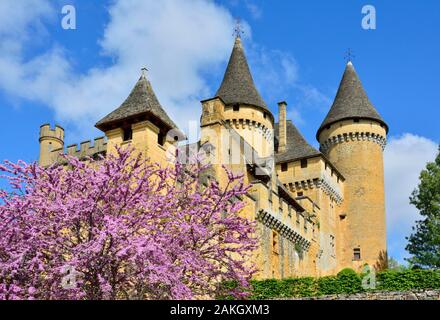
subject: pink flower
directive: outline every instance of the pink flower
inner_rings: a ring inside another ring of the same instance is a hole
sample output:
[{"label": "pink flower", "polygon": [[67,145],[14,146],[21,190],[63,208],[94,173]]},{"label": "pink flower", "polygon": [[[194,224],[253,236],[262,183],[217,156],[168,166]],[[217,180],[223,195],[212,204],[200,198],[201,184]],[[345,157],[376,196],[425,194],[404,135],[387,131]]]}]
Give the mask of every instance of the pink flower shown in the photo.
[{"label": "pink flower", "polygon": [[98,163],[92,160],[86,163],[72,157],[66,157],[69,169],[55,165],[44,169],[35,164],[5,162],[0,168],[1,177],[9,181],[10,191],[0,189],[0,299],[190,299],[208,295],[222,294],[225,289],[220,284],[224,281],[235,281],[242,290],[231,292],[238,297],[243,297],[254,270],[248,263],[252,251],[256,249],[257,241],[253,236],[255,224],[237,215],[243,205],[237,198],[246,193],[248,188],[243,185],[242,178],[227,171],[230,181],[228,189],[224,190],[213,180],[207,185],[202,184],[200,177],[208,167],[197,163],[185,166],[177,163],[175,168],[163,168],[146,160],[141,155],[135,156],[131,149],[117,149],[117,156],[109,156]]}]

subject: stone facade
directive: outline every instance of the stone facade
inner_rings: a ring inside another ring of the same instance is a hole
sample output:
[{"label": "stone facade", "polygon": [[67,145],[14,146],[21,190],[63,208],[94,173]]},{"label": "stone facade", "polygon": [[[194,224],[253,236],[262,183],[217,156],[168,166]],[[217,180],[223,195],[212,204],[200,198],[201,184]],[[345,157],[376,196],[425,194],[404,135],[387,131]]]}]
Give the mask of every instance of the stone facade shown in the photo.
[{"label": "stone facade", "polygon": [[281,299],[284,300],[440,300],[440,290],[414,290],[410,291],[376,291],[352,294],[339,294],[322,296],[318,297],[301,298]]},{"label": "stone facade", "polygon": [[[241,214],[248,219],[257,221],[257,236],[261,243],[252,260],[259,269],[256,278],[281,278],[299,276],[319,276],[335,274],[345,267],[360,269],[364,264],[375,265],[381,252],[386,251],[385,219],[382,152],[386,142],[387,129],[362,94],[362,104],[369,108],[365,118],[361,118],[362,108],[356,105],[357,115],[347,118],[347,110],[339,110],[357,92],[350,92],[350,85],[344,87],[343,101],[336,104],[339,109],[335,111],[333,105],[324,125],[318,132],[321,152],[309,145],[287,116],[287,103],[279,102],[279,122],[275,123],[274,117],[255,88],[241,42],[237,38],[221,88],[216,96],[201,102],[200,141],[190,144],[182,142],[185,138],[168,116],[156,97],[149,81],[142,75],[132,92],[121,106],[97,123],[97,127],[104,132],[105,137],[81,143],[80,147],[73,145],[64,150],[64,130],[57,125],[53,130],[48,124],[40,127],[40,165],[45,166],[62,161],[60,155],[65,153],[84,159],[113,153],[116,146],[133,146],[152,160],[165,166],[172,165],[176,158],[189,160],[195,153],[203,152],[212,164],[210,175],[225,186],[227,178],[222,166],[226,165],[235,172],[244,174],[245,183],[252,185],[244,200],[246,204]],[[352,66],[347,66],[350,76],[352,76]],[[360,90],[358,82],[353,90]],[[337,119],[342,114],[345,118]]]}]

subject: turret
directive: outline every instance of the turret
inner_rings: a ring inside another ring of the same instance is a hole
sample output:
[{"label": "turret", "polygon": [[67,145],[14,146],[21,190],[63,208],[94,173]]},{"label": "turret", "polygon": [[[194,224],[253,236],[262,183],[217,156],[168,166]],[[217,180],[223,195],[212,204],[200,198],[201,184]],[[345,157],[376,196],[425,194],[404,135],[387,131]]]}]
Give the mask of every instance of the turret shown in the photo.
[{"label": "turret", "polygon": [[54,129],[51,128],[50,124],[45,124],[40,127],[39,142],[40,146],[39,165],[43,166],[47,166],[53,163],[53,159],[54,151],[60,150],[61,152],[64,147],[64,130],[61,126],[56,125]]},{"label": "turret", "polygon": [[[223,80],[215,96],[217,100],[215,111],[220,112],[217,117],[228,124],[238,132],[258,153],[262,157],[266,157],[273,154],[273,135],[274,117],[259,93],[254,83],[240,36],[237,35]],[[202,126],[213,121],[213,115],[209,110],[208,105],[206,105],[202,117]],[[220,108],[217,104],[224,105]]]},{"label": "turret", "polygon": [[383,155],[388,127],[368,98],[352,63],[348,62],[334,102],[330,110],[317,133],[317,138],[320,144],[320,149],[341,172],[345,178],[343,212],[338,218],[340,234],[337,245],[340,264],[340,268],[347,267],[352,267],[359,270],[365,263],[374,267],[380,258],[381,254],[386,253],[386,235],[385,212]]},{"label": "turret", "polygon": [[[145,67],[142,71],[141,76],[128,96],[120,106],[96,123],[96,127],[105,133],[108,140],[108,153],[115,152],[115,147],[123,144],[130,143],[138,149],[146,154],[150,153],[158,155],[160,152],[160,161],[165,161],[163,149],[176,145],[178,141],[185,139],[185,135],[181,132],[162,106],[157,97],[150,82],[147,78]],[[158,152],[157,148],[163,150]]]}]

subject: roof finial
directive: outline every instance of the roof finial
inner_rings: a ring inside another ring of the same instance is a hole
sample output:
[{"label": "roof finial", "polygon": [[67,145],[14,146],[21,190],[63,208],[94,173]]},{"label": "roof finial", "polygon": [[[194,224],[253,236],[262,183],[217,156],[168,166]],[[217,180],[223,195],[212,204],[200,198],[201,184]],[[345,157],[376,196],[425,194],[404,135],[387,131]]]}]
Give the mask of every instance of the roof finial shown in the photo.
[{"label": "roof finial", "polygon": [[141,70],[141,73],[142,77],[147,78],[147,75],[149,70],[145,67],[144,66]]},{"label": "roof finial", "polygon": [[344,58],[346,60],[347,64],[351,64],[353,59],[354,58],[356,57],[353,53],[352,49],[350,48],[349,47]]},{"label": "roof finial", "polygon": [[241,34],[245,34],[244,33],[240,18],[236,18],[236,24],[234,30],[234,34],[236,38],[241,38]]}]

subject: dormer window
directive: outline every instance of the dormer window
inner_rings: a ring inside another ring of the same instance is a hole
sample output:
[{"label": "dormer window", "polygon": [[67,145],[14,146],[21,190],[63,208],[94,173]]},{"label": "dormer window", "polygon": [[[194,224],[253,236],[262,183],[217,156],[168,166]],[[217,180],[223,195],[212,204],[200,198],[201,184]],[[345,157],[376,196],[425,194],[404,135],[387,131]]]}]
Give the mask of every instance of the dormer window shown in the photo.
[{"label": "dormer window", "polygon": [[303,159],[300,161],[301,167],[302,168],[307,168],[308,164],[307,159]]},{"label": "dormer window", "polygon": [[132,140],[132,138],[133,132],[131,128],[125,128],[123,131],[123,141],[128,141]]},{"label": "dormer window", "polygon": [[166,136],[163,133],[159,132],[158,137],[158,143],[160,146],[164,146],[166,140]]}]

